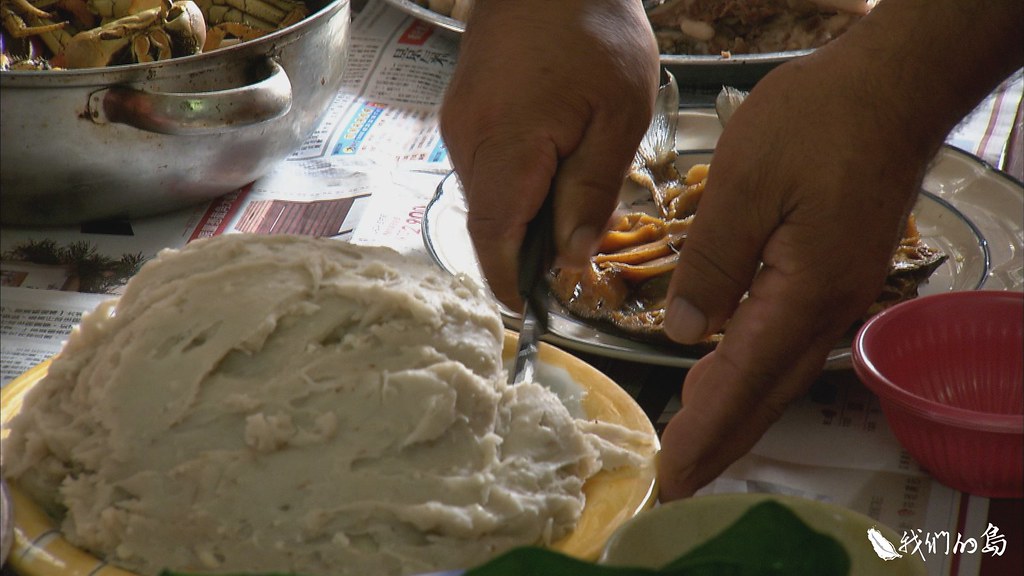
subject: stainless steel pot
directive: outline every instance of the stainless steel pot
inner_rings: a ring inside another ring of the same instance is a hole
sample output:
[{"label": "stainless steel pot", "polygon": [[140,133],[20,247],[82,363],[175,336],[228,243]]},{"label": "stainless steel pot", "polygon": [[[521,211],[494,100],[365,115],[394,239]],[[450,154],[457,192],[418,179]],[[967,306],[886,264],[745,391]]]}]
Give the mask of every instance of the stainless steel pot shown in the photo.
[{"label": "stainless steel pot", "polygon": [[151,63],[82,70],[0,71],[0,223],[19,226],[64,225],[99,219],[150,215],[213,199],[255,180],[299,147],[339,90],[346,61],[350,21],[350,0],[306,0],[312,14],[300,22],[256,40],[204,54]]}]

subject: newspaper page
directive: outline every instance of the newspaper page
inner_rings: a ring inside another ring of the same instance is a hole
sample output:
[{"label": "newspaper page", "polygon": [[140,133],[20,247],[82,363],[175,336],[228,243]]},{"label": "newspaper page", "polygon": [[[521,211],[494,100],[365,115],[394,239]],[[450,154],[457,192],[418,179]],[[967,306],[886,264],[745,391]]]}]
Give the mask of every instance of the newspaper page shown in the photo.
[{"label": "newspaper page", "polygon": [[[437,126],[438,108],[458,55],[457,39],[450,33],[428,26],[379,1],[370,0],[354,18],[343,85],[319,124],[299,148],[260,180],[208,203],[152,218],[51,229],[0,228],[0,271],[2,275],[1,386],[57,351],[79,318],[105,299],[117,295],[129,277],[163,248],[178,248],[195,239],[226,233],[297,233],[390,247],[426,259],[420,228],[428,205],[450,165]],[[880,412],[876,399],[849,373],[829,379],[791,407],[748,456],[741,459],[705,491],[747,491],[788,493],[833,502],[864,513],[904,534],[903,551],[924,557],[931,576],[977,576],[983,549],[951,551],[949,540],[994,537],[986,523],[988,500],[963,494],[934,482],[898,445]],[[951,134],[949,142],[995,165],[1000,161],[1023,85],[1019,74],[990,97]],[[675,403],[662,415],[662,423],[679,408]]]},{"label": "newspaper page", "polygon": [[699,493],[746,492],[789,494],[841,505],[866,515],[894,529],[904,539],[893,543],[902,554],[921,556],[930,576],[979,574],[981,559],[981,547],[969,551],[953,549],[957,538],[982,540],[987,529],[988,499],[965,494],[947,487],[932,479],[899,444],[887,424],[876,397],[855,378],[851,371],[829,373],[819,380],[807,395],[790,405],[783,416],[750,452]]},{"label": "newspaper page", "polygon": [[437,111],[455,63],[458,48],[455,38],[379,2],[369,2],[353,22],[346,70],[340,91],[317,128],[294,153],[271,172],[248,187],[212,202],[193,238],[230,232],[271,233],[293,233],[350,240],[372,199],[380,208],[395,204],[391,194],[403,194],[394,174],[417,171],[444,173],[451,169],[437,127]]}]

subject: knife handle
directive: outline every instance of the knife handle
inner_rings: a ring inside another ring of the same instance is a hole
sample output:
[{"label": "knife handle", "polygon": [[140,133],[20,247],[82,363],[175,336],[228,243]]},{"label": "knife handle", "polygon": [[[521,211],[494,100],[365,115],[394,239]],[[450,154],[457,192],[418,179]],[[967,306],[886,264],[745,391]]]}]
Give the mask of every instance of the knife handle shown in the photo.
[{"label": "knife handle", "polygon": [[554,219],[553,198],[553,190],[549,192],[537,213],[527,226],[518,260],[517,286],[519,295],[533,310],[540,329],[547,331],[549,289],[548,276],[554,261],[555,251],[553,232]]}]

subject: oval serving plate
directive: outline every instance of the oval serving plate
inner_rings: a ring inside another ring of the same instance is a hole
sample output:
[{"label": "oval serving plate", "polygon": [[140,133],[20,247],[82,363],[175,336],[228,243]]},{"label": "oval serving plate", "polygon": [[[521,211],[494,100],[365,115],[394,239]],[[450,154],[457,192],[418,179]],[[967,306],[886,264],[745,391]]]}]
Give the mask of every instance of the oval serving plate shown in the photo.
[{"label": "oval serving plate", "polygon": [[[603,471],[587,480],[583,488],[587,501],[575,531],[552,545],[553,549],[582,559],[595,560],[614,531],[639,512],[653,506],[656,499],[655,458],[659,445],[655,430],[639,405],[621,388],[601,372],[564,351],[543,343],[539,350],[539,379],[550,386],[574,414],[613,423],[650,436],[652,452],[643,467]],[[20,576],[60,576],[71,573],[95,576],[135,576],[134,573],[112,566],[73,546],[62,537],[53,520],[14,485],[10,485],[14,516],[14,540],[9,562]],[[31,369],[0,390],[1,424],[6,425],[21,409],[23,396],[47,374],[48,361]],[[516,334],[507,330],[502,355],[509,362],[515,353]]]},{"label": "oval serving plate", "polygon": [[[1024,269],[1019,256],[1024,253],[1024,185],[964,151],[945,145],[938,154],[924,180],[923,191],[914,208],[919,230],[926,242],[945,251],[950,256],[919,289],[921,295],[956,290],[992,289],[1024,290]],[[551,328],[544,340],[566,348],[613,358],[676,367],[691,367],[700,357],[677,348],[633,340],[578,319],[555,305],[552,309]],[[427,251],[436,262],[451,273],[468,275],[482,282],[482,276],[465,226],[466,210],[461,187],[454,176],[449,175],[439,185],[424,217],[422,231]],[[720,130],[712,111],[684,111],[680,113],[679,138],[680,166],[684,169],[695,163],[710,162],[712,148]],[[850,342],[841,341],[828,357],[825,369],[847,369],[851,367]],[[520,322],[519,314],[501,306],[502,317],[508,327],[517,328]]]}]

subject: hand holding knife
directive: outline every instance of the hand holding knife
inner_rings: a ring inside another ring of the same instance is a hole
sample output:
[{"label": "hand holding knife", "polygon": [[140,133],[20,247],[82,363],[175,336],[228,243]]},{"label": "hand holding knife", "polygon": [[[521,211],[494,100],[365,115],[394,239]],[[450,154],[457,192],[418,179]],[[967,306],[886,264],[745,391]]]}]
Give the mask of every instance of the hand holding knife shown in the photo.
[{"label": "hand holding knife", "polygon": [[538,212],[528,225],[519,256],[518,263],[517,286],[519,294],[524,302],[524,308],[513,370],[509,374],[509,384],[515,384],[534,380],[535,364],[540,338],[548,331],[549,309],[549,290],[548,279],[555,253],[553,233],[554,214],[553,209],[553,193],[549,192]]}]

